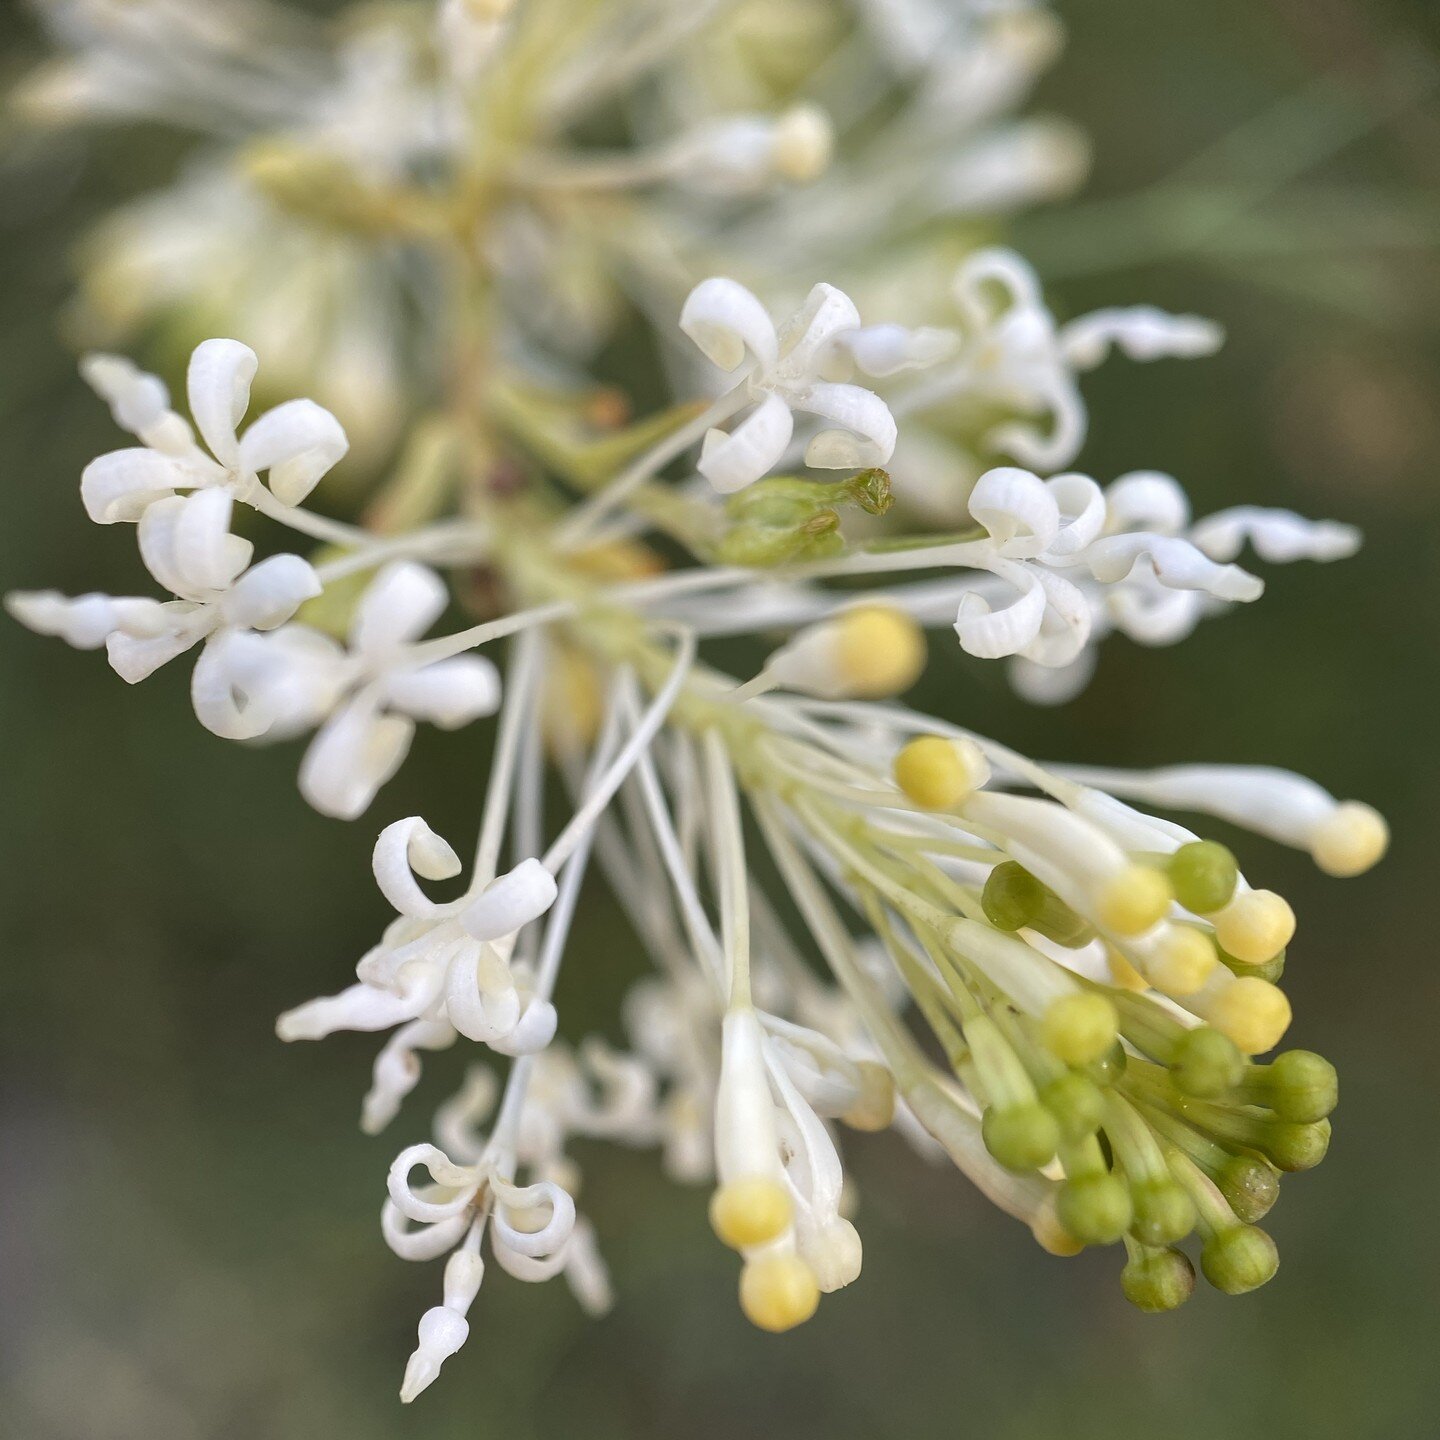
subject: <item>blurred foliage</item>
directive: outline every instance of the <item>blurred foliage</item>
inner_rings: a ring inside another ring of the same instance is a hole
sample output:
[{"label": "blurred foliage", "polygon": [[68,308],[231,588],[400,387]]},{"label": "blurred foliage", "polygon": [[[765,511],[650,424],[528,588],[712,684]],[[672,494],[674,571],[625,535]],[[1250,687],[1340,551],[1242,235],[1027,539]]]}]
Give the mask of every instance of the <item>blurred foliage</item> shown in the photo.
[{"label": "blurred foliage", "polygon": [[[394,1134],[367,1140],[354,1128],[374,1041],[356,1035],[287,1050],[271,1034],[278,1010],[337,984],[385,918],[367,871],[373,824],[342,827],[310,813],[294,794],[294,749],[243,751],[195,725],[177,665],[131,695],[101,662],[3,626],[0,702],[8,783],[0,1034],[3,1038],[0,1433],[21,1440],[371,1440],[376,1437],[868,1437],[1098,1440],[1153,1431],[1173,1440],[1421,1440],[1436,1433],[1440,1376],[1434,1363],[1437,1230],[1435,884],[1440,768],[1433,763],[1439,521],[1431,467],[1440,448],[1440,127],[1431,0],[1077,0],[1063,7],[1073,43],[1041,99],[1091,129],[1100,159],[1087,201],[1028,219],[1020,230],[1068,311],[1141,299],[1222,318],[1231,336],[1220,358],[1184,366],[1108,366],[1088,385],[1096,426],[1082,464],[1102,480],[1139,465],[1174,470],[1203,509],[1249,498],[1359,522],[1368,545],[1354,562],[1273,572],[1267,597],[1165,652],[1111,642],[1093,689],[1063,712],[1028,711],[941,637],[920,700],[1041,755],[1142,764],[1172,759],[1273,760],[1379,804],[1395,823],[1392,859],[1370,878],[1336,884],[1270,847],[1240,847],[1302,915],[1287,984],[1297,1009],[1294,1038],[1336,1059],[1344,1086],[1331,1159],[1275,1217],[1285,1265],[1275,1285],[1237,1302],[1204,1292],[1176,1316],[1142,1317],[1121,1299],[1114,1254],[1054,1261],[948,1172],[928,1169],[888,1136],[855,1147],[868,1258],[861,1281],[800,1332],[777,1340],[749,1330],[733,1305],[734,1263],[709,1237],[702,1194],[674,1190],[647,1155],[591,1154],[586,1200],[617,1280],[617,1311],[586,1323],[561,1285],[525,1287],[492,1270],[473,1313],[473,1342],[410,1412],[394,1398],[416,1319],[439,1288],[439,1267],[405,1265],[385,1251],[376,1226],[384,1164],[458,1072],[459,1056],[440,1056]],[[171,152],[151,133],[9,149],[0,212],[0,584],[122,589],[139,575],[128,545],[82,521],[74,477],[115,435],[56,335],[73,237],[110,199],[163,176]],[[441,831],[459,832],[480,783],[487,734],[429,735],[383,800],[384,819],[422,807]],[[565,1028],[604,1026],[640,957],[600,894],[596,922],[561,983]],[[1,32],[16,63],[35,43],[33,31],[8,17]]]}]

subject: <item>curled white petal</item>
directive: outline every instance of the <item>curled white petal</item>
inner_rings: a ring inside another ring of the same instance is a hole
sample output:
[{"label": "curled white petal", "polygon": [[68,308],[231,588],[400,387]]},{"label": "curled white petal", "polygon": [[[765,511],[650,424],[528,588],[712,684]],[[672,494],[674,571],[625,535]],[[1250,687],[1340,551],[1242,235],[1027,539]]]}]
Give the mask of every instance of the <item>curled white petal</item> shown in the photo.
[{"label": "curled white petal", "polygon": [[398,993],[362,982],[353,985],[333,996],[319,997],[282,1014],[276,1024],[277,1035],[283,1040],[319,1039],[341,1030],[369,1032],[387,1029],[415,1018],[432,1002],[438,989],[438,978],[432,967],[409,966],[408,986]]},{"label": "curled white petal", "polygon": [[118,631],[137,639],[156,638],[168,632],[167,610],[161,602],[144,598],[117,597],[96,593],[71,598],[51,590],[34,592],[13,592],[5,597],[5,608],[14,619],[36,633],[60,638],[75,648],[89,650],[101,648],[111,634]]},{"label": "curled white petal", "polygon": [[248,409],[251,385],[258,367],[258,358],[248,346],[232,339],[211,339],[200,344],[192,353],[187,374],[187,394],[190,411],[206,444],[218,460],[229,468],[238,460],[237,426]]},{"label": "curled white petal", "polygon": [[[492,1182],[495,1204],[492,1222],[496,1244],[516,1253],[537,1259],[558,1254],[570,1238],[576,1216],[574,1201],[567,1191],[554,1182],[544,1181],[523,1187],[516,1187],[497,1179]],[[536,1215],[548,1209],[549,1213],[543,1224],[535,1225]]]},{"label": "curled white petal", "polygon": [[461,913],[460,924],[476,940],[492,941],[515,932],[547,911],[554,902],[557,892],[555,879],[538,859],[528,858],[510,871],[497,878]]},{"label": "curled white petal", "polygon": [[459,728],[482,716],[494,713],[500,703],[501,685],[498,669],[487,657],[476,655],[464,655],[441,660],[422,667],[398,669],[386,676],[383,686],[387,707],[446,729]]},{"label": "curled white petal", "polygon": [[1048,549],[1060,531],[1060,511],[1055,494],[1033,473],[1014,467],[998,467],[983,474],[975,484],[968,502],[970,513],[987,531],[1005,556],[1021,558],[1037,555]]},{"label": "curled white petal", "polygon": [[803,383],[820,373],[832,345],[842,335],[860,327],[859,312],[850,297],[834,286],[821,282],[813,286],[802,308],[786,321],[779,334],[780,368],[789,383]]},{"label": "curled white petal", "polygon": [[866,374],[878,378],[887,377],[907,370],[926,368],[951,358],[958,347],[959,339],[954,331],[932,327],[913,329],[892,322],[861,327],[840,336],[835,343],[848,354],[858,368]]},{"label": "curled white petal", "polygon": [[833,422],[841,428],[822,430],[810,440],[805,455],[806,463],[814,467],[836,469],[882,465],[891,457],[896,442],[897,426],[888,405],[874,393],[859,386],[821,381],[810,385],[795,401],[799,408]]},{"label": "curled white petal", "polygon": [[1173,477],[1159,472],[1135,471],[1119,477],[1106,488],[1107,530],[1112,532],[1138,530],[1166,535],[1178,535],[1190,522],[1190,505],[1184,490]]},{"label": "curled white petal", "polygon": [[432,880],[445,880],[460,873],[462,864],[454,849],[419,816],[412,816],[390,823],[379,835],[372,854],[372,868],[379,890],[399,914],[420,917],[434,916],[441,908],[426,896],[415,881],[416,875]]},{"label": "curled white petal", "polygon": [[437,1050],[446,1048],[457,1039],[455,1030],[445,1020],[421,1019],[410,1022],[397,1030],[380,1050],[373,1065],[371,1086],[362,1101],[361,1128],[365,1134],[377,1134],[386,1127],[399,1111],[401,1103],[418,1082],[421,1074],[421,1063],[416,1053],[418,1049]]},{"label": "curled white petal", "polygon": [[255,630],[270,630],[288,621],[303,603],[320,595],[323,587],[314,569],[309,562],[294,554],[280,554],[269,557],[250,567],[218,601],[225,623]]},{"label": "curled white petal", "polygon": [[1002,609],[993,610],[987,597],[972,591],[961,597],[954,628],[963,649],[978,658],[993,659],[1021,653],[1036,640],[1045,617],[1046,592],[1036,574],[1026,567],[1013,564],[996,572],[1015,585],[1019,592],[1018,598]]},{"label": "curled white petal", "polygon": [[411,560],[390,563],[379,571],[358,604],[350,633],[350,643],[355,650],[377,656],[420,638],[444,612],[448,597],[444,582],[436,572]]},{"label": "curled white petal", "polygon": [[90,353],[81,358],[79,367],[82,378],[109,405],[116,423],[129,433],[139,436],[162,420],[170,410],[169,392],[159,377],[142,371],[126,357],[102,353]]},{"label": "curled white petal", "polygon": [[121,630],[114,631],[104,640],[111,669],[129,684],[138,683],[198,642],[202,632],[181,626],[158,636],[138,637]]},{"label": "curled white petal", "polygon": [[769,394],[729,432],[713,428],[705,435],[696,468],[721,493],[732,493],[753,484],[768,474],[781,459],[793,433],[793,418],[789,406],[778,395]]},{"label": "curled white petal", "polygon": [[1256,600],[1264,590],[1263,581],[1235,565],[1218,565],[1186,540],[1140,532],[1106,537],[1095,542],[1083,554],[1083,562],[1101,583],[1111,584],[1125,580],[1140,562],[1147,560],[1161,584],[1170,588],[1201,591],[1218,599],[1241,603]]},{"label": "curled white petal", "polygon": [[268,471],[269,489],[282,504],[294,506],[302,502],[318,482],[349,450],[349,440],[335,415],[309,399],[294,399],[263,413],[249,426],[239,444],[238,463],[245,472]]},{"label": "curled white petal", "polygon": [[414,732],[414,723],[406,717],[378,713],[372,704],[361,696],[335,713],[315,736],[302,762],[299,778],[300,792],[317,811],[336,818],[354,819],[367,808],[380,788],[396,773],[408,752]]},{"label": "curled white petal", "polygon": [[1106,497],[1097,484],[1087,476],[1071,472],[1055,476],[1046,481],[1046,487],[1058,507],[1061,523],[1059,532],[1048,547],[1049,553],[1056,556],[1068,556],[1082,550],[1102,533],[1107,513]]},{"label": "curled white petal", "polygon": [[462,1212],[435,1223],[417,1225],[410,1221],[393,1201],[387,1198],[382,1208],[381,1219],[382,1235],[392,1252],[403,1259],[414,1261],[432,1260],[452,1249],[458,1244],[472,1223],[469,1215]]},{"label": "curled white petal", "polygon": [[474,1041],[496,1047],[514,1032],[522,1016],[522,1001],[506,962],[490,945],[466,944],[456,948],[449,962],[445,985],[445,1009],[450,1023],[462,1034]]},{"label": "curled white petal", "polygon": [[[473,1167],[458,1166],[436,1146],[425,1142],[407,1147],[393,1161],[387,1175],[387,1190],[391,1200],[407,1219],[428,1223],[445,1221],[465,1212],[471,1204],[479,1188],[481,1174]],[[410,1175],[416,1167],[424,1168],[435,1183],[450,1193],[442,1200],[429,1199],[410,1184]]]},{"label": "curled white petal", "polygon": [[87,514],[92,521],[101,524],[138,521],[153,503],[173,495],[175,490],[189,483],[183,470],[170,458],[152,449],[136,447],[109,452],[98,457],[85,467],[81,480],[81,497]]},{"label": "curled white petal", "polygon": [[140,518],[137,536],[142,559],[155,580],[181,598],[205,600],[228,588],[248,563],[254,548],[250,542],[229,532],[233,502],[228,490],[217,487],[200,490],[187,496],[173,496],[153,502]]},{"label": "curled white petal", "polygon": [[779,342],[774,326],[761,302],[744,286],[733,280],[722,277],[713,277],[701,282],[690,293],[682,309],[679,324],[681,329],[713,363],[723,370],[734,371],[743,363],[748,349],[763,369],[773,365],[777,357]]},{"label": "curled white petal", "polygon": [[520,993],[520,1013],[513,1025],[490,1041],[491,1048],[500,1053],[515,1056],[539,1053],[547,1048],[554,1038],[558,1025],[558,1014],[552,1003],[537,996]]}]

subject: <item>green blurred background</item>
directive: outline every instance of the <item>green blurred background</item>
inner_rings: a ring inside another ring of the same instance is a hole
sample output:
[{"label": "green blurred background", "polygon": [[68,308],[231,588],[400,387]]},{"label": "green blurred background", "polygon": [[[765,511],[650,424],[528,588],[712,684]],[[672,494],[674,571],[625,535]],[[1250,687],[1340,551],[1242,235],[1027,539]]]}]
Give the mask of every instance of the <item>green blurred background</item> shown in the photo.
[{"label": "green blurred background", "polygon": [[[1114,1253],[1054,1261],[950,1172],[926,1167],[889,1136],[849,1147],[863,1194],[864,1276],[797,1333],[775,1340],[747,1328],[734,1303],[735,1262],[708,1235],[703,1196],[670,1187],[650,1156],[585,1149],[586,1195],[618,1288],[612,1316],[588,1323],[560,1284],[524,1287],[492,1268],[473,1311],[471,1342],[410,1411],[394,1399],[417,1317],[438,1295],[440,1267],[403,1264],[383,1247],[376,1223],[385,1164],[457,1075],[462,1056],[440,1056],[392,1134],[364,1139],[354,1123],[375,1042],[355,1035],[288,1049],[273,1039],[273,1016],[299,999],[336,988],[386,918],[366,864],[375,826],[324,821],[296,798],[294,748],[251,751],[215,740],[189,714],[182,664],[129,693],[100,659],[0,626],[6,791],[0,1203],[0,1435],[18,1440],[370,1440],[374,1437],[948,1437],[1087,1440],[1153,1432],[1174,1440],[1423,1440],[1440,1432],[1437,1304],[1436,820],[1440,804],[1434,725],[1440,405],[1440,138],[1433,0],[1080,0],[1062,7],[1072,44],[1040,100],[1090,130],[1099,157],[1086,200],[1026,219],[1015,237],[1052,278],[1063,311],[1143,299],[1222,318],[1231,339],[1219,358],[1184,366],[1111,364],[1089,383],[1095,431],[1081,466],[1102,479],[1141,465],[1174,471],[1203,511],[1236,501],[1278,504],[1359,523],[1367,548],[1344,565],[1272,570],[1266,599],[1158,653],[1111,641],[1094,687],[1064,711],[1027,711],[993,674],[940,643],[922,700],[1040,756],[1136,763],[1202,758],[1287,764],[1384,808],[1395,828],[1391,860],[1369,878],[1332,883],[1299,857],[1246,843],[1241,856],[1296,902],[1302,925],[1286,981],[1298,1014],[1292,1037],[1338,1062],[1344,1090],[1330,1159],[1292,1182],[1270,1223],[1284,1258],[1275,1284],[1235,1301],[1203,1288],[1177,1315],[1142,1317],[1120,1297]],[[107,415],[78,382],[53,322],[71,283],[68,249],[83,221],[167,169],[152,137],[9,153],[0,170],[0,585],[123,590],[139,577],[128,538],[84,523],[75,482],[85,460],[116,443]],[[427,735],[376,811],[383,820],[422,808],[443,833],[462,830],[479,792],[486,734]],[[612,908],[595,893],[596,925],[559,991],[565,1029],[605,1028],[640,960]],[[31,27],[8,15],[0,35],[16,65],[37,45]]]}]

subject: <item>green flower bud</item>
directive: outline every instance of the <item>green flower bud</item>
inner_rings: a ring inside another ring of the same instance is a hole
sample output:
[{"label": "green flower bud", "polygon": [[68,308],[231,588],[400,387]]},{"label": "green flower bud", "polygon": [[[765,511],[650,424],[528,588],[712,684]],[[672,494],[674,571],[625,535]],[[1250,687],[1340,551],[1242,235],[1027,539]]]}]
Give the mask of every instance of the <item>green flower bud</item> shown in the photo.
[{"label": "green flower bud", "polygon": [[1040,1094],[1040,1101],[1059,1123],[1062,1138],[1067,1142],[1074,1143],[1096,1133],[1105,1112],[1100,1088],[1087,1076],[1075,1071],[1070,1071],[1047,1084]]},{"label": "green flower bud", "polygon": [[1183,1188],[1167,1177],[1137,1184],[1131,1191],[1134,1214],[1130,1232],[1146,1245],[1160,1247],[1171,1244],[1182,1239],[1194,1229],[1197,1217],[1195,1205]]},{"label": "green flower bud", "polygon": [[1057,1193],[1057,1212],[1064,1229],[1084,1244],[1111,1244],[1122,1238],[1132,1222],[1133,1208],[1129,1190],[1119,1177],[1111,1173],[1100,1173],[1067,1180]]},{"label": "green flower bud", "polygon": [[1251,976],[1265,980],[1272,984],[1278,983],[1284,973],[1287,951],[1283,948],[1272,957],[1260,963],[1252,964],[1241,961],[1217,945],[1217,955],[1222,964],[1238,977]]},{"label": "green flower bud", "polygon": [[[1317,1053],[1297,1049],[1280,1053],[1268,1066],[1258,1067],[1254,1074],[1253,1103],[1267,1104],[1282,1120],[1303,1124],[1317,1122],[1329,1116],[1338,1102],[1338,1077],[1334,1066]],[[1246,1099],[1252,1098],[1251,1088],[1246,1086]]]},{"label": "green flower bud", "polygon": [[1272,1167],[1256,1157],[1243,1155],[1232,1157],[1214,1176],[1216,1184],[1238,1219],[1247,1224],[1255,1223],[1266,1215],[1279,1197],[1279,1178]]},{"label": "green flower bud", "polygon": [[1245,1058],[1233,1041],[1219,1031],[1207,1026],[1202,1026],[1188,1032],[1177,1044],[1171,1060],[1170,1071],[1175,1087],[1185,1095],[1206,1098],[1224,1095],[1240,1083],[1246,1068]]},{"label": "green flower bud", "polygon": [[1332,1127],[1327,1119],[1308,1124],[1278,1122],[1265,1128],[1259,1147],[1282,1171],[1291,1172],[1305,1171],[1319,1165],[1328,1151]]},{"label": "green flower bud", "polygon": [[1083,1065],[1106,1054],[1115,1044],[1118,1032],[1118,1018],[1114,1005],[1102,994],[1095,992],[1080,992],[1060,997],[1050,1004],[1041,1020],[1041,1036],[1047,1048],[1057,1058],[1068,1065]]},{"label": "green flower bud", "polygon": [[1029,926],[1043,906],[1045,888],[1038,879],[1015,861],[1006,861],[994,867],[987,878],[981,896],[982,907],[987,918],[997,929],[1010,932]]},{"label": "green flower bud", "polygon": [[1159,1313],[1176,1309],[1191,1296],[1195,1283],[1195,1272],[1190,1260],[1181,1252],[1175,1249],[1141,1250],[1137,1248],[1121,1273],[1121,1285],[1125,1298],[1145,1313]]},{"label": "green flower bud", "polygon": [[1274,1242],[1266,1232],[1252,1225],[1242,1225],[1216,1233],[1202,1246],[1201,1267],[1207,1281],[1224,1293],[1232,1295],[1247,1293],[1265,1284],[1275,1275],[1279,1261],[1278,1252]]},{"label": "green flower bud", "polygon": [[1199,915],[1211,914],[1227,905],[1234,894],[1239,873],[1234,855],[1224,846],[1212,841],[1199,841],[1184,844],[1170,856],[1167,869],[1170,882],[1176,898],[1183,907]]},{"label": "green flower bud", "polygon": [[1053,1158],[1060,1142],[1060,1127],[1054,1116],[1042,1104],[1032,1102],[1015,1105],[1002,1109],[992,1106],[986,1109],[982,1118],[982,1138],[991,1155],[1010,1170],[1024,1171],[1038,1169]]}]

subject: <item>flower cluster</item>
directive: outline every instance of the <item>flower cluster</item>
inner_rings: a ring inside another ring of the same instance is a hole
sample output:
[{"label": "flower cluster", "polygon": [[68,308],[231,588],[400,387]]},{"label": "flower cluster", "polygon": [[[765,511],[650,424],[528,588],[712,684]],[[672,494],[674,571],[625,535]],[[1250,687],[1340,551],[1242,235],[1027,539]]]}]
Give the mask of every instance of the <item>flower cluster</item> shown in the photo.
[{"label": "flower cluster", "polygon": [[[1088,425],[1080,378],[1114,350],[1139,361],[1207,356],[1221,340],[1212,322],[1135,305],[1058,321],[1025,261],[990,243],[957,261],[954,222],[1059,194],[1079,176],[1084,150],[1058,122],[1008,118],[1056,47],[1058,27],[1039,5],[716,6],[669,0],[642,7],[448,0],[436,6],[362,7],[343,39],[252,0],[202,10],[172,0],[57,0],[43,8],[70,54],[21,91],[32,116],[77,119],[125,110],[200,128],[217,142],[172,189],[119,216],[91,248],[85,294],[95,327],[121,333],[159,317],[250,336],[276,389],[309,388],[245,423],[258,353],[237,340],[205,339],[190,357],[185,420],[160,379],[113,355],[90,355],[81,370],[137,442],[85,467],[79,498],[95,523],[133,525],[158,597],[17,592],[7,606],[29,628],[95,650],[132,684],[192,648],[194,711],[214,735],[253,743],[309,735],[299,790],[321,813],[351,820],[369,811],[424,723],[454,729],[499,711],[472,866],[450,899],[432,895],[467,867],[421,816],[389,819],[373,848],[373,878],[395,915],[346,986],[280,1016],[282,1040],[385,1031],[360,1112],[367,1133],[397,1122],[430,1054],[468,1043],[494,1052],[389,1168],[381,1233],[403,1259],[446,1259],[439,1303],[422,1315],[401,1398],[414,1400],[465,1341],[486,1261],[527,1282],[563,1274],[587,1310],[604,1310],[611,1290],[594,1230],[576,1210],[576,1136],[655,1148],[676,1180],[711,1187],[711,1228],[738,1256],[741,1309],[761,1329],[786,1331],[862,1272],[849,1135],[895,1127],[925,1156],[947,1158],[1051,1252],[1124,1244],[1123,1290],[1143,1310],[1173,1309],[1191,1292],[1190,1236],[1207,1280],[1233,1294],[1264,1284],[1277,1262],[1261,1220],[1286,1174],[1323,1157],[1338,1082],[1319,1055],[1275,1049],[1292,1020],[1280,981],[1297,923],[1288,901],[1243,874],[1233,852],[1153,810],[1213,817],[1309,852],[1329,875],[1360,875],[1386,850],[1384,819],[1295,775],[1259,767],[1185,765],[1143,773],[1039,764],[967,728],[896,703],[926,666],[929,629],[979,661],[1004,659],[1022,695],[1055,703],[1084,685],[1107,634],[1164,644],[1264,588],[1238,561],[1337,560],[1358,544],[1350,527],[1244,505],[1197,520],[1174,478],[1137,471],[1102,485],[1074,469]],[[564,1038],[556,989],[589,871],[602,869],[654,966],[623,1007],[629,1050]],[[591,363],[603,341],[646,330],[677,403],[640,418]],[[700,657],[720,635],[766,640],[770,655],[736,677]],[[600,112],[627,144],[602,152],[584,141]],[[286,531],[301,552],[256,548]],[[779,10],[804,33],[776,40]]]}]

